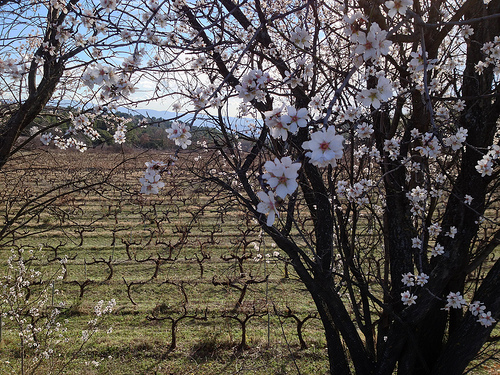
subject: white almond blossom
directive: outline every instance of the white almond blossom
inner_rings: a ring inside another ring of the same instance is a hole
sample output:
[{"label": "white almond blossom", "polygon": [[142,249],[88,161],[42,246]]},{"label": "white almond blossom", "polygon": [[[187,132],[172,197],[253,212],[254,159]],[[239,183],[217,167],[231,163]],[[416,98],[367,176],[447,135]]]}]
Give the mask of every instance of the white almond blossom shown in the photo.
[{"label": "white almond blossom", "polygon": [[437,237],[441,231],[442,230],[440,225],[438,223],[434,223],[428,227],[428,230],[429,236],[433,237]]},{"label": "white almond blossom", "polygon": [[264,102],[265,98],[265,90],[268,83],[271,82],[271,78],[267,72],[263,72],[260,70],[251,70],[248,74],[244,75],[241,80],[241,85],[238,85],[234,88],[239,92],[239,97],[243,99],[244,102],[249,102],[255,99],[255,100],[260,102]]},{"label": "white almond blossom", "polygon": [[389,153],[389,158],[392,160],[396,160],[399,154],[400,148],[400,140],[398,137],[394,137],[394,138],[387,140],[384,141],[384,151]]},{"label": "white almond blossom", "polygon": [[416,237],[415,237],[411,239],[412,241],[412,248],[420,249],[422,244],[422,240],[420,238]]},{"label": "white almond blossom", "polygon": [[492,160],[487,156],[489,155],[485,155],[482,159],[479,160],[475,168],[480,173],[482,177],[489,176],[493,173],[493,165]]},{"label": "white almond blossom", "polygon": [[486,308],[483,303],[482,303],[479,301],[473,301],[469,306],[469,310],[473,316],[479,316],[483,313]]},{"label": "white almond blossom", "polygon": [[326,129],[322,129],[311,134],[311,140],[303,143],[302,146],[305,150],[311,150],[305,153],[310,159],[311,164],[321,167],[325,167],[329,165],[336,167],[338,159],[342,158],[343,154],[343,138],[341,135],[337,135],[333,126],[331,126]]},{"label": "white almond blossom", "polygon": [[434,65],[437,61],[434,59],[429,60],[427,57],[427,52],[425,52],[425,59],[422,51],[421,46],[417,52],[412,52],[411,55],[412,59],[409,63],[408,67],[413,71],[416,72],[423,71],[424,69],[424,65],[426,66],[426,70],[428,70],[433,69],[435,65]]},{"label": "white almond blossom", "polygon": [[299,127],[306,127],[308,119],[308,111],[305,107],[298,110],[292,106],[287,106],[287,114],[281,116],[281,122],[286,125],[291,133],[296,133]]},{"label": "white almond blossom", "polygon": [[461,294],[460,292],[450,292],[447,296],[447,303],[445,306],[445,310],[449,310],[451,308],[459,309],[463,306],[467,304],[467,303],[464,298]]},{"label": "white almond blossom", "polygon": [[452,150],[457,150],[461,148],[465,142],[468,134],[468,130],[462,127],[460,127],[455,135],[450,135],[452,136],[443,139],[444,144],[447,146],[452,148]]},{"label": "white almond blossom", "polygon": [[144,176],[139,179],[141,183],[141,189],[140,193],[148,195],[151,194],[158,194],[160,189],[166,185],[160,180],[161,176],[160,172],[161,173],[167,165],[166,163],[159,161],[151,160],[150,162],[146,162],[145,164],[147,168],[145,172]]},{"label": "white almond blossom", "polygon": [[281,113],[283,108],[273,109],[275,110],[265,112],[265,123],[269,128],[271,137],[275,139],[280,139],[280,138],[284,141],[286,141],[288,137],[289,125],[283,122]]},{"label": "white almond blossom", "polygon": [[364,61],[372,60],[376,60],[383,55],[387,55],[392,44],[392,42],[386,39],[387,35],[387,31],[381,29],[379,25],[375,21],[371,26],[367,34],[363,32],[359,32],[357,39],[358,44],[355,49],[355,53],[363,56]]},{"label": "white almond blossom", "polygon": [[276,195],[284,199],[288,194],[292,194],[298,188],[298,184],[296,180],[298,177],[298,171],[300,168],[300,163],[294,163],[290,157],[283,157],[280,161],[277,157],[274,161],[267,161],[264,165],[267,172],[262,177],[267,180],[267,182],[271,188],[275,188]]},{"label": "white almond blossom", "polygon": [[437,242],[431,252],[431,256],[434,257],[444,254],[444,247],[440,244],[438,243]]},{"label": "white almond blossom", "polygon": [[451,226],[449,230],[445,235],[451,237],[449,238],[454,238],[457,232],[457,228],[455,226]]},{"label": "white almond blossom", "polygon": [[49,145],[53,138],[53,134],[51,132],[42,134],[40,139],[41,143],[46,146]]},{"label": "white almond blossom", "polygon": [[397,14],[405,15],[407,8],[412,6],[413,2],[412,0],[393,0],[395,1],[389,0],[391,1],[386,1],[385,4],[388,9],[388,16],[392,18]]},{"label": "white almond blossom", "polygon": [[415,147],[415,150],[419,152],[421,156],[432,158],[436,158],[440,153],[441,149],[440,146],[439,141],[436,136],[432,133],[428,133],[423,134],[421,138],[422,145]]},{"label": "white almond blossom", "polygon": [[415,276],[415,283],[419,286],[423,286],[428,283],[429,276],[423,272]]},{"label": "white almond blossom", "polygon": [[491,315],[491,311],[489,311],[485,313],[484,312],[480,314],[480,318],[476,321],[479,322],[482,326],[487,327],[493,325],[496,321]]},{"label": "white almond blossom", "polygon": [[409,272],[402,275],[402,279],[401,281],[406,287],[413,286],[415,285],[415,280],[414,275],[410,272]]},{"label": "white almond blossom", "polygon": [[418,297],[410,293],[410,291],[406,291],[402,293],[401,294],[401,301],[402,301],[404,305],[409,306],[415,304],[416,304],[416,300]]},{"label": "white almond blossom", "polygon": [[307,48],[311,46],[310,42],[312,38],[310,34],[306,30],[301,28],[297,26],[291,33],[291,41],[300,48]]},{"label": "white almond blossom", "polygon": [[119,144],[123,144],[126,140],[126,135],[124,131],[116,131],[113,136],[114,140],[115,143]]},{"label": "white almond blossom", "polygon": [[368,124],[364,122],[360,124],[359,124],[356,129],[356,136],[363,139],[364,138],[370,138],[371,134],[374,132],[372,124]]},{"label": "white almond blossom", "polygon": [[378,78],[377,88],[361,90],[356,98],[365,106],[372,106],[376,109],[380,108],[382,102],[389,100],[393,95],[392,83],[385,77],[382,76]]},{"label": "white almond blossom", "polygon": [[276,216],[279,216],[278,209],[277,211],[275,196],[274,192],[270,191],[267,193],[261,191],[257,193],[257,197],[262,201],[257,204],[257,212],[267,215],[267,223],[266,221],[267,226],[271,226],[275,223]]},{"label": "white almond blossom", "polygon": [[190,127],[183,123],[182,122],[174,121],[172,124],[170,129],[166,129],[167,134],[169,139],[174,140],[175,144],[181,148],[185,149],[192,143],[191,139]]}]

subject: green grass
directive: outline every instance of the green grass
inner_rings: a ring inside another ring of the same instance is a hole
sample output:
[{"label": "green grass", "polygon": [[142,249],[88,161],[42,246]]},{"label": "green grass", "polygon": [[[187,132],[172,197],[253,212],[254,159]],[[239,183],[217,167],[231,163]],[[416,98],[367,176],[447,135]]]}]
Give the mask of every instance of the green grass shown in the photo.
[{"label": "green grass", "polygon": [[[290,265],[285,279],[285,260],[271,258],[270,263],[253,261],[257,254],[273,253],[272,240],[260,237],[260,228],[227,197],[208,186],[194,185],[187,175],[173,173],[163,177],[167,184],[160,195],[145,197],[137,194],[145,160],[166,158],[156,154],[142,155],[119,168],[100,185],[85,187],[77,178],[93,184],[120,162],[123,155],[90,152],[85,155],[73,153],[56,154],[34,153],[6,166],[0,173],[0,199],[2,216],[11,219],[24,204],[29,210],[12,224],[13,232],[0,239],[0,270],[6,270],[11,248],[42,249],[33,263],[47,278],[60,269],[59,259],[67,257],[67,273],[63,280],[55,280],[53,287],[61,292],[49,297],[50,304],[66,303],[58,322],[67,327],[68,341],[56,345],[57,356],[43,362],[35,374],[50,374],[68,360],[65,374],[107,374],[111,375],[140,374],[327,374],[328,361],[321,322],[315,317],[308,319],[302,331],[307,348],[301,350],[294,319],[287,317],[287,308],[301,320],[315,313],[314,303]],[[9,319],[4,318],[0,346],[0,375],[20,367],[20,345],[19,332]],[[103,320],[101,331],[80,350],[82,330],[86,329],[97,301],[113,299],[117,302],[114,312]],[[370,245],[358,259],[369,267],[379,267],[380,241],[369,233],[367,224],[356,240]],[[63,184],[70,184],[42,197],[49,200],[46,206],[37,207],[38,200],[29,203],[35,196]],[[242,329],[239,321],[253,314],[246,324],[246,347],[241,349]],[[171,324],[184,316],[176,325],[177,346],[172,350]],[[372,294],[380,296],[381,286],[374,282],[370,285]],[[211,199],[218,199],[218,206],[208,205]],[[260,250],[256,250],[251,242],[260,243]],[[237,303],[247,285],[241,305]],[[72,186],[79,191],[67,195]],[[0,304],[0,309],[6,312],[6,304]],[[296,235],[296,241],[300,243],[305,240]],[[26,359],[33,354],[27,349]],[[243,259],[241,269],[237,259]]]},{"label": "green grass", "polygon": [[[192,216],[209,198],[201,188],[201,194],[186,180],[177,180],[175,190],[156,197],[142,197],[137,194],[143,162],[134,161],[104,185],[57,198],[58,191],[51,195],[54,199],[43,211],[31,210],[37,214],[26,224],[20,225],[13,234],[3,239],[0,255],[0,268],[5,269],[10,247],[36,248],[43,243],[42,253],[34,263],[47,277],[60,267],[56,258],[68,257],[65,279],[55,281],[55,288],[61,292],[49,297],[50,304],[66,303],[59,320],[68,330],[69,342],[57,345],[60,356],[46,361],[34,372],[41,374],[50,373],[51,362],[56,369],[66,360],[72,359],[64,372],[68,374],[284,374],[292,373],[321,374],[327,371],[327,356],[320,321],[312,318],[304,325],[303,333],[308,349],[300,349],[294,320],[277,315],[276,310],[285,314],[287,306],[302,319],[315,310],[312,300],[290,268],[290,277],[283,280],[285,264],[274,259],[269,264],[252,260],[257,253],[250,243],[259,240],[259,230],[240,210],[232,209],[222,214],[213,209],[206,209],[202,217]],[[104,171],[117,163],[117,155],[100,155],[94,162],[75,153],[57,161],[57,168],[43,170],[44,163],[53,162],[42,155],[26,161],[30,174],[5,169],[2,182],[3,190],[2,201],[11,203],[8,213],[12,215],[35,194],[51,188],[54,183],[70,182],[74,176],[87,176],[90,164],[94,170]],[[20,347],[19,335],[12,323],[3,319],[0,373],[9,373],[10,367],[19,368]],[[118,303],[114,312],[105,318],[102,331],[79,351],[81,332],[92,317],[93,308],[98,301],[113,299]],[[177,324],[177,347],[171,351],[171,320],[184,315],[188,315]],[[243,318],[255,313],[246,324],[246,348],[240,348],[242,329],[236,318]],[[236,260],[227,258],[231,255],[240,256],[249,254],[243,262],[243,276]],[[260,283],[248,285],[242,304],[236,305],[245,285],[250,279]],[[203,259],[202,253],[211,257],[202,261],[203,277],[196,257]],[[260,253],[271,253],[274,249],[267,245]],[[160,320],[151,319],[153,311],[158,311]],[[80,285],[89,280],[82,297]],[[189,237],[183,238],[182,231],[189,228]],[[107,261],[113,269],[112,279],[107,280],[110,270]],[[126,283],[136,283],[130,287],[130,300]],[[113,327],[112,333],[106,334],[107,327]],[[19,195],[21,185],[25,187],[24,193]],[[73,166],[72,174],[67,173],[69,166]]]}]

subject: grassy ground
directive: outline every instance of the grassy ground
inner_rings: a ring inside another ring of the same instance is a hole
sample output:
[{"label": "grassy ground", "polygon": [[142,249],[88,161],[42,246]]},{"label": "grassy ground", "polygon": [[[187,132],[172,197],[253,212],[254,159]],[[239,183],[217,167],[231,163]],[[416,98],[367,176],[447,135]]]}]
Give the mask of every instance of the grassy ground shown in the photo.
[{"label": "grassy ground", "polygon": [[[164,175],[166,186],[159,196],[141,196],[139,180],[144,170],[144,162],[152,159],[168,161],[168,154],[107,153],[91,151],[85,154],[52,151],[27,153],[12,161],[0,173],[0,198],[4,220],[12,222],[0,234],[0,270],[6,270],[10,249],[41,249],[30,265],[42,271],[47,293],[46,311],[64,302],[58,321],[67,329],[61,342],[50,341],[55,351],[33,372],[37,374],[61,373],[74,374],[326,374],[328,369],[325,342],[313,302],[282,254],[273,256],[275,249],[253,220],[238,209],[233,200],[208,185],[196,185],[179,167]],[[18,328],[8,318],[3,317],[0,346],[0,374],[20,373],[21,358],[29,362],[35,352],[27,347],[23,357]],[[99,320],[99,331],[82,347],[82,330],[87,330],[98,300],[117,300],[113,313]],[[473,373],[500,373],[493,363]],[[31,286],[32,302],[42,288],[43,284]],[[51,278],[62,266],[67,270],[62,279]],[[303,342],[299,341],[297,326],[301,321]],[[0,307],[5,312],[8,306],[3,302]]]},{"label": "grassy ground", "polygon": [[[4,270],[11,248],[41,249],[32,265],[42,271],[46,279],[61,267],[59,260],[67,258],[66,273],[63,280],[54,280],[53,295],[50,287],[47,307],[64,302],[60,322],[67,327],[68,342],[56,345],[56,355],[45,361],[34,373],[48,373],[66,361],[71,362],[63,371],[70,374],[279,374],[284,373],[321,374],[327,371],[325,343],[312,301],[291,270],[286,276],[284,258],[266,256],[276,250],[261,239],[258,227],[223,196],[207,190],[205,186],[193,186],[183,174],[170,175],[170,182],[159,197],[144,197],[138,194],[144,161],[164,157],[166,155],[142,155],[127,162],[108,175],[110,169],[123,161],[123,155],[117,154],[27,154],[3,171],[3,202],[7,208],[4,215],[11,219],[22,207],[26,212],[12,223],[12,234],[3,236],[0,259]],[[20,367],[19,332],[4,318],[2,334],[0,374]],[[81,332],[92,317],[93,308],[98,301],[114,298],[117,304],[114,312],[103,320],[101,330],[80,350]],[[300,348],[295,319],[306,320],[301,331],[307,348]],[[172,324],[176,325],[176,346],[172,349]],[[52,193],[33,199],[38,195],[51,189]],[[34,354],[26,348],[25,360]],[[218,200],[218,206],[211,205],[209,199]],[[243,324],[246,338],[242,346]],[[37,208],[40,199],[47,204]],[[34,296],[40,288],[32,287]],[[113,333],[105,333],[110,326]],[[203,207],[203,216],[197,214]]]}]

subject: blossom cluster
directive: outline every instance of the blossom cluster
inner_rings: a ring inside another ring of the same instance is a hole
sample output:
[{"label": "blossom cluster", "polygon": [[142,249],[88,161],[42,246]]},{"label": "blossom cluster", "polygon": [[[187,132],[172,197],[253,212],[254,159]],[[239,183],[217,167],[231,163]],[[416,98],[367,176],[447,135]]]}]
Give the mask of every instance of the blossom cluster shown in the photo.
[{"label": "blossom cluster", "polygon": [[311,46],[310,41],[311,43],[311,36],[306,29],[300,28],[302,27],[297,26],[290,34],[290,38],[292,42],[293,43],[300,48],[307,48]]},{"label": "blossom cluster", "polygon": [[398,157],[400,152],[400,144],[401,140],[398,136],[392,137],[394,138],[384,140],[384,146],[383,150],[388,153],[389,158],[392,160],[397,160]]},{"label": "blossom cluster", "polygon": [[[402,282],[406,287],[411,287],[416,285],[422,287],[428,283],[429,276],[422,272],[419,274],[413,274],[409,272],[402,275]],[[401,300],[404,305],[409,306],[415,304],[418,297],[410,292],[410,290],[407,290],[401,293]]]},{"label": "blossom cluster", "polygon": [[203,88],[199,87],[190,92],[191,97],[194,107],[195,110],[198,110],[203,109],[208,106],[211,105],[210,100],[210,99],[213,95],[213,91],[211,87]]},{"label": "blossom cluster", "polygon": [[43,145],[47,146],[52,142],[58,149],[65,150],[69,148],[74,148],[82,152],[86,151],[87,147],[85,143],[76,139],[72,137],[67,138],[61,137],[58,135],[53,135],[50,131],[41,135],[40,140]]},{"label": "blossom cluster", "polygon": [[367,194],[370,188],[374,186],[375,182],[369,179],[361,179],[360,181],[355,183],[351,186],[349,182],[344,180],[337,181],[337,194],[340,196],[345,196],[349,202],[353,202],[359,206],[363,206],[369,204],[369,199]]},{"label": "blossom cluster", "polygon": [[26,66],[24,63],[17,62],[16,60],[11,58],[4,60],[0,58],[0,74],[6,75],[15,80],[20,80],[27,71]]},{"label": "blossom cluster", "polygon": [[[62,136],[53,134],[52,132],[43,133],[40,138],[41,143],[46,146],[50,145],[52,143],[58,148],[64,150],[73,147],[82,152],[87,150],[86,142],[75,139],[79,134],[84,136],[91,140],[97,140],[100,136],[97,130],[93,126],[94,120],[97,114],[102,111],[102,107],[98,107],[94,108],[94,113],[88,112],[79,114],[75,116],[72,112],[69,112],[68,117],[71,124]],[[126,125],[127,119],[115,116],[110,117],[105,115],[102,118],[109,123],[114,130],[113,138],[115,143],[120,144],[124,143],[126,139],[127,126]],[[118,124],[112,124],[118,122]]]},{"label": "blossom cluster", "polygon": [[69,128],[68,133],[73,131],[73,130],[77,132],[81,132],[92,140],[99,138],[99,134],[93,126],[93,124],[88,115],[83,113],[73,118],[73,125]]},{"label": "blossom cluster", "polygon": [[251,70],[248,74],[244,75],[241,80],[241,85],[237,85],[235,88],[238,92],[240,98],[242,98],[244,102],[249,102],[253,100],[260,102],[264,102],[265,98],[265,90],[267,86],[272,80],[269,73],[258,70]]},{"label": "blossom cluster", "polygon": [[363,123],[357,125],[356,132],[356,136],[362,139],[365,138],[370,138],[374,131],[373,129],[373,125],[365,122],[361,122]]},{"label": "blossom cluster", "polygon": [[[432,132],[428,132],[421,134],[416,128],[411,131],[412,140],[417,144],[414,148],[423,158],[435,159],[443,154],[442,145],[450,148],[454,151],[459,150],[465,144],[468,134],[468,130],[460,126],[455,133],[445,137],[441,141],[438,135]],[[384,151],[387,152],[390,159],[395,161],[399,157],[401,142],[399,136],[384,140]],[[356,133],[358,137],[363,138],[369,137],[373,130],[371,125],[364,123],[359,125]],[[449,116],[447,110],[440,108],[443,111],[437,111],[436,116]],[[362,92],[358,95],[358,99],[364,101],[360,97]],[[380,106],[380,102],[376,102],[377,107]],[[491,157],[488,154],[486,158]],[[407,161],[411,161],[409,158]]]},{"label": "blossom cluster", "polygon": [[392,83],[384,76],[379,76],[378,81],[376,88],[361,90],[356,98],[365,106],[372,106],[376,109],[380,108],[382,102],[388,101],[393,95]]},{"label": "blossom cluster", "polygon": [[[442,231],[442,227],[438,223],[434,223],[427,228],[428,233],[430,238],[438,236]],[[444,254],[444,246],[437,242],[436,241],[430,253],[431,257],[436,257],[440,255]],[[412,240],[412,248],[421,250],[423,243],[422,239],[418,237],[414,237]],[[454,238],[457,232],[457,228],[455,226],[451,226],[447,232],[446,231],[444,235],[451,238]]]},{"label": "blossom cluster", "polygon": [[272,188],[275,189],[276,195],[283,199],[289,194],[292,194],[297,189],[298,185],[296,180],[298,177],[298,171],[300,168],[300,163],[294,163],[290,157],[283,157],[280,161],[277,157],[274,161],[267,161],[264,165],[266,172],[262,177],[267,180],[268,185]]},{"label": "blossom cluster", "polygon": [[387,31],[381,29],[379,25],[374,21],[367,32],[359,30],[357,33],[351,33],[350,36],[351,41],[357,43],[354,53],[361,55],[364,61],[375,61],[384,55],[388,55],[392,42],[387,39]]},{"label": "blossom cluster", "polygon": [[437,61],[434,59],[428,59],[428,51],[423,52],[421,46],[417,52],[413,52],[409,55],[413,58],[410,61],[408,66],[410,70],[414,79],[418,77],[417,73],[422,72],[425,70],[430,70],[434,68]]},{"label": "blossom cluster", "polygon": [[184,123],[178,121],[174,121],[169,129],[166,129],[167,134],[169,139],[174,141],[176,145],[181,147],[181,148],[185,149],[192,143],[191,139],[190,127]]},{"label": "blossom cluster", "polygon": [[406,195],[411,205],[411,212],[414,217],[421,216],[425,210],[427,200],[429,195],[428,191],[420,186],[416,186],[409,191]]},{"label": "blossom cluster", "polygon": [[164,182],[160,181],[162,173],[168,165],[164,162],[152,160],[151,162],[145,162],[146,168],[145,175],[139,179],[141,186],[142,184],[140,193],[148,195],[153,194],[158,194],[159,190],[165,186]]},{"label": "blossom cluster", "polygon": [[308,150],[305,155],[310,158],[311,163],[319,167],[325,167],[330,165],[334,168],[337,164],[337,160],[341,159],[343,155],[343,142],[344,138],[340,135],[336,134],[335,126],[330,126],[326,129],[324,128],[311,134],[309,141],[305,141],[302,145],[304,150]]},{"label": "blossom cluster", "polygon": [[[483,326],[488,327],[495,323],[495,319],[491,315],[491,311],[485,312],[485,308],[484,304],[478,301],[468,304],[467,302],[460,292],[449,292],[446,298],[446,303],[443,309],[448,311],[452,308],[456,309],[460,309],[465,306],[468,306],[469,310],[473,316],[477,316],[478,318],[477,322]],[[402,275],[402,283],[407,287],[412,287],[416,285],[422,287],[428,283],[429,276],[424,273],[414,274],[409,272]],[[418,297],[417,295],[411,293],[409,289],[401,293],[401,300],[403,305],[410,306],[417,303],[416,301]]]},{"label": "blossom cluster", "polygon": [[113,133],[113,138],[116,144],[121,144],[125,143],[126,140],[126,136],[127,128],[125,124],[122,123],[118,125],[114,134]]},{"label": "blossom cluster", "polygon": [[288,133],[296,134],[299,128],[306,127],[308,119],[308,112],[307,108],[302,108],[298,109],[292,106],[287,106],[287,113],[285,113],[283,108],[276,109],[265,113],[266,118],[265,123],[269,128],[271,137],[278,139],[287,140],[288,136]]},{"label": "blossom cluster", "polygon": [[[253,259],[254,262],[258,263],[264,261],[269,264],[271,261],[275,260],[279,260],[281,256],[279,251],[276,251],[276,250],[271,253],[265,253],[264,255],[261,253],[260,244],[256,242],[252,242],[251,245],[253,245],[254,250],[258,253],[256,255]],[[274,247],[277,245],[273,242],[272,247]]]},{"label": "blossom cluster", "polygon": [[82,79],[85,85],[92,89],[94,88],[94,85],[109,84],[111,85],[117,82],[118,78],[114,69],[110,66],[103,66],[99,64],[89,68],[83,73]]},{"label": "blossom cluster", "polygon": [[419,152],[421,156],[431,158],[435,158],[439,155],[441,150],[440,146],[439,141],[436,136],[436,135],[430,132],[426,132],[426,133],[422,135],[420,139],[422,145],[415,147],[415,151]]},{"label": "blossom cluster", "polygon": [[300,168],[300,163],[294,163],[290,157],[283,157],[281,160],[277,158],[273,161],[267,161],[264,165],[266,172],[261,177],[266,180],[270,188],[275,189],[275,192],[271,191],[265,192],[258,192],[257,195],[261,201],[257,206],[257,212],[268,215],[266,224],[271,227],[279,213],[276,206],[276,196],[282,199],[286,198],[286,195],[293,194],[298,187],[297,179],[298,177],[298,171]]},{"label": "blossom cluster", "polygon": [[[102,85],[101,92],[101,97],[104,99],[116,99],[122,97],[126,97],[135,92],[134,86],[130,80],[130,77],[124,74],[116,74],[115,70],[110,66],[103,66],[99,64],[87,69],[84,73],[82,79],[85,85],[92,89],[93,89],[95,85],[99,86]],[[130,70],[132,65],[131,62],[124,68]]]},{"label": "blossom cluster", "polygon": [[492,145],[487,153],[483,157],[483,158],[479,160],[475,168],[483,177],[487,175],[487,176],[491,176],[493,172],[494,163],[496,162],[498,164],[498,160],[500,160],[500,145]]},{"label": "blossom cluster", "polygon": [[482,52],[486,55],[485,61],[481,61],[475,65],[475,70],[480,74],[487,68],[493,65],[493,69],[496,74],[500,74],[500,36],[495,36],[494,40],[490,42],[485,43],[482,48]]},{"label": "blossom cluster", "polygon": [[452,308],[456,309],[460,309],[465,306],[468,306],[469,311],[473,316],[478,317],[477,322],[483,326],[487,328],[497,321],[491,316],[491,311],[485,312],[486,308],[483,303],[479,301],[475,301],[469,304],[467,302],[460,292],[451,292],[446,296],[447,302],[444,309],[448,311]]},{"label": "blossom cluster", "polygon": [[423,273],[417,274],[413,274],[409,272],[404,274],[403,273],[402,282],[405,286],[415,286],[413,285],[423,286],[428,283],[429,276],[422,272]]},{"label": "blossom cluster", "polygon": [[115,299],[111,299],[107,304],[105,304],[104,300],[100,300],[94,307],[94,313],[96,317],[100,317],[104,315],[112,313],[112,312],[116,305],[116,303]]},{"label": "blossom cluster", "polygon": [[465,142],[468,134],[468,130],[462,127],[461,127],[457,130],[456,134],[450,136],[443,139],[443,143],[448,147],[450,147],[455,151],[461,148]]},{"label": "blossom cluster", "polygon": [[[276,193],[269,191],[268,193],[260,192],[257,195],[261,201],[256,208],[258,212],[268,215],[267,224],[269,227],[273,224],[278,213],[276,206],[275,194],[282,199],[291,194],[297,189],[298,185],[296,181],[300,164],[294,164],[289,157],[285,157],[280,160],[276,158],[274,162],[270,161],[264,163],[267,173],[263,175],[263,178],[268,180],[268,184],[273,188],[276,188]],[[309,158],[311,163],[319,167],[325,167],[329,165],[336,167],[338,159],[342,158],[343,154],[343,142],[344,138],[336,133],[334,125],[325,129],[321,129],[311,134],[311,140],[303,142],[302,147],[306,151],[305,155]],[[287,114],[281,115],[281,111],[274,111],[266,113],[266,124],[270,127],[272,136],[278,134],[283,139],[287,139],[288,131],[294,132],[300,127],[307,127],[307,109],[305,108],[298,110],[290,105],[287,109]]]},{"label": "blossom cluster", "polygon": [[[66,334],[67,330],[60,321],[61,307],[66,306],[63,302],[56,304],[50,302],[50,294],[57,296],[61,293],[54,286],[55,281],[63,278],[65,271],[64,266],[54,274],[52,279],[45,277],[36,265],[36,259],[41,256],[42,246],[37,250],[20,248],[11,250],[11,254],[7,260],[7,267],[0,280],[0,307],[1,317],[12,323],[8,329],[16,330],[22,347],[32,349],[32,354],[28,357],[24,358],[26,367],[22,370],[33,369],[40,365],[41,361],[46,360],[56,355],[56,348],[59,343],[63,343],[69,340]],[[36,284],[36,289],[32,287]]]},{"label": "blossom cluster", "polygon": [[479,317],[478,318],[478,322],[482,325],[486,327],[488,327],[497,321],[491,316],[491,311],[489,311],[485,312],[486,308],[484,304],[479,301],[475,301],[469,304],[469,310],[473,316]]}]

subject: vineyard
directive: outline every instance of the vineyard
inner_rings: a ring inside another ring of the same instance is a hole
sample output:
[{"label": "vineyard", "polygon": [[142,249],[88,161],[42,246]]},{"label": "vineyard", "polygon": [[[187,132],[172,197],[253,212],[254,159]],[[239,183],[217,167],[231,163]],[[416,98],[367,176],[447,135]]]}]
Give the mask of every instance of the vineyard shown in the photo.
[{"label": "vineyard", "polygon": [[[17,275],[18,259],[24,258],[24,267],[38,271],[29,284],[20,288],[22,296],[15,307],[25,316],[25,321],[17,321],[6,313],[13,308],[4,300],[3,305],[0,373],[23,373],[114,374],[272,374],[287,373],[318,374],[327,372],[326,348],[322,329],[311,298],[273,242],[262,235],[259,225],[230,198],[208,184],[195,183],[179,159],[164,177],[166,185],[158,196],[141,195],[139,180],[147,160],[169,160],[170,154],[154,153],[91,151],[87,153],[42,152],[35,149],[14,158],[1,171],[1,196],[3,225],[1,235],[1,269]],[[117,302],[110,314],[98,316],[99,322],[89,326],[100,300],[106,304],[113,298]],[[59,313],[52,329],[48,329],[47,318],[56,307]],[[33,332],[39,347],[29,341],[27,331]]]}]

